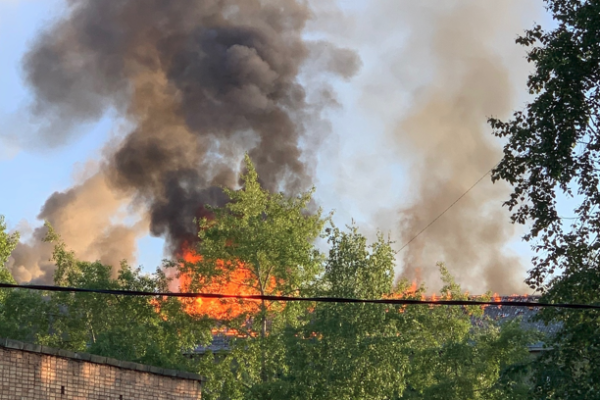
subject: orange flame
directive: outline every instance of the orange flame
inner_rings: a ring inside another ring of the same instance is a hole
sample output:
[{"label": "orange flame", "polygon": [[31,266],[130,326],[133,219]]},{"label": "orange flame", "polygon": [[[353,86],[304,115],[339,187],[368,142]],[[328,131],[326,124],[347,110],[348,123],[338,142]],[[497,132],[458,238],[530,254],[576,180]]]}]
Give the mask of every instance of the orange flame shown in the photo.
[{"label": "orange flame", "polygon": [[218,327],[211,329],[211,333],[213,337],[217,336],[221,336],[233,338],[245,338],[249,336],[255,337],[258,335],[254,332],[244,333],[238,330],[233,328],[223,327]]},{"label": "orange flame", "polygon": [[[191,315],[204,316],[219,320],[230,320],[240,316],[257,314],[260,310],[260,303],[256,301],[236,299],[216,299],[196,298],[196,299],[182,299],[185,306],[185,311]],[[201,278],[202,292],[236,295],[257,295],[261,294],[252,284],[254,280],[253,273],[241,262],[237,264],[235,268],[228,268],[223,261],[217,263],[216,267],[220,274],[214,277],[208,282]],[[183,252],[183,261],[190,263],[195,263],[202,260],[202,256],[187,248]],[[179,281],[182,291],[189,291],[192,281],[189,275],[181,273]],[[276,282],[273,278],[268,287],[269,293],[275,286]]]},{"label": "orange flame", "polygon": [[[502,300],[500,296],[499,297],[498,293],[494,293],[493,297],[493,301],[496,302],[500,302]],[[496,306],[500,309],[503,307],[500,305],[498,306]]]},{"label": "orange flame", "polygon": [[154,309],[154,310],[159,316],[163,321],[166,321],[167,320],[167,316],[162,313],[161,305],[159,301],[155,298],[151,298],[148,302]]},{"label": "orange flame", "polygon": [[[438,301],[438,298],[434,292],[430,298],[431,301]],[[435,306],[432,304],[430,304],[429,307],[431,309]]]},{"label": "orange flame", "polygon": [[411,286],[405,291],[405,295],[410,296],[414,295],[417,291],[418,287],[417,286],[417,280],[413,280]]}]

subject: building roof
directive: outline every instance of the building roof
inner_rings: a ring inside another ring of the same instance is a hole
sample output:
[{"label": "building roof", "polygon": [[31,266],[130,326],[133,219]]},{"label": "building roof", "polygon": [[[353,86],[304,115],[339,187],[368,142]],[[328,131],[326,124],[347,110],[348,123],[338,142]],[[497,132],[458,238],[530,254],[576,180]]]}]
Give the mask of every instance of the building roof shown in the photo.
[{"label": "building roof", "polygon": [[[528,330],[534,330],[549,336],[554,335],[560,329],[561,325],[557,323],[547,325],[542,321],[536,321],[534,317],[537,315],[541,308],[539,307],[517,307],[487,306],[484,311],[484,315],[500,324],[506,321],[510,321],[520,317],[521,319],[521,328]],[[502,296],[498,299],[503,302],[518,301],[538,302],[540,296],[516,296]]]},{"label": "building roof", "polygon": [[112,366],[123,369],[132,370],[182,379],[190,380],[203,381],[200,375],[183,371],[165,369],[153,366],[118,360],[111,358],[85,353],[78,353],[69,351],[62,349],[58,349],[45,346],[28,343],[10,339],[0,338],[0,348],[41,354],[68,359]]},{"label": "building roof", "polygon": [[[538,313],[541,307],[527,307],[487,306],[484,310],[484,316],[501,324],[513,320],[517,318],[521,318],[520,324],[523,329],[528,330],[534,330],[549,336],[554,335],[560,328],[561,324],[553,324],[547,325],[540,321],[535,321],[534,318]],[[198,346],[193,353],[200,354],[211,352],[216,353],[229,351],[233,337],[222,333],[213,334],[213,339],[211,343],[205,346]],[[500,296],[495,298],[496,301],[501,301],[505,302],[514,301],[524,301],[535,302],[539,300],[539,296]],[[543,342],[537,342],[528,346],[531,352],[538,352],[546,349]],[[483,319],[474,319],[473,324],[483,323]]]}]

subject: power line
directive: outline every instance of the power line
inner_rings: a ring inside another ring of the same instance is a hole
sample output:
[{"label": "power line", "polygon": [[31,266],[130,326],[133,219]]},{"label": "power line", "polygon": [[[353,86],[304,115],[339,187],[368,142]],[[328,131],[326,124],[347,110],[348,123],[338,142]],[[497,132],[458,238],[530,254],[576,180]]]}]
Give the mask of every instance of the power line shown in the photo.
[{"label": "power line", "polygon": [[166,292],[155,292],[124,290],[102,289],[93,289],[69,287],[38,285],[25,285],[0,283],[0,288],[33,290],[55,292],[88,293],[92,293],[125,296],[141,296],[164,297],[193,298],[258,300],[288,302],[348,303],[401,305],[420,305],[485,306],[532,307],[577,309],[600,309],[600,305],[557,303],[541,303],[530,301],[489,301],[467,300],[434,300],[394,299],[363,299],[328,297],[304,297],[261,295],[235,295],[215,293]]},{"label": "power line", "polygon": [[441,213],[407,242],[397,251],[402,251],[406,247],[426,230],[432,225],[457,203],[477,185],[488,175],[493,171],[497,164],[491,168],[482,176],[470,187],[459,197],[451,204]]}]

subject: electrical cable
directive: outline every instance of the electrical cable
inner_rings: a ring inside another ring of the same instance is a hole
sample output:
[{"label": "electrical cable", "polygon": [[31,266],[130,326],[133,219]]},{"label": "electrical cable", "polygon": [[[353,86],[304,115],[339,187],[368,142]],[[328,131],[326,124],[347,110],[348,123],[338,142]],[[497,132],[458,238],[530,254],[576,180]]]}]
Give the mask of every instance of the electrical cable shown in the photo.
[{"label": "electrical cable", "polygon": [[457,203],[476,186],[488,175],[492,172],[492,170],[499,164],[496,164],[491,168],[482,176],[470,187],[460,196],[441,213],[422,229],[414,236],[399,249],[398,252],[402,251],[406,247],[432,225],[440,218]]},{"label": "electrical cable", "polygon": [[324,297],[301,297],[266,295],[236,295],[213,293],[166,292],[152,292],[127,290],[95,289],[39,285],[25,285],[0,283],[0,288],[33,290],[55,292],[90,293],[105,294],[125,296],[143,296],[221,299],[235,299],[292,302],[349,303],[358,303],[400,305],[422,305],[483,306],[530,307],[580,309],[600,309],[600,305],[557,303],[541,303],[530,301],[489,301],[467,300],[435,300],[395,299],[367,299]]}]

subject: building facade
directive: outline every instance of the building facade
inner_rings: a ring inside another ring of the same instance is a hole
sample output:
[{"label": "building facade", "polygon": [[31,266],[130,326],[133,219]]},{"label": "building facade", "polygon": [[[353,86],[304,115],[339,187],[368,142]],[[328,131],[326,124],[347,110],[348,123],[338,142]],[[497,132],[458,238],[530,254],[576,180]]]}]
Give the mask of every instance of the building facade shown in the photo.
[{"label": "building facade", "polygon": [[75,353],[7,339],[0,339],[0,400],[100,400],[196,400],[201,398],[201,379],[198,375],[180,371],[169,370],[82,353]]}]

